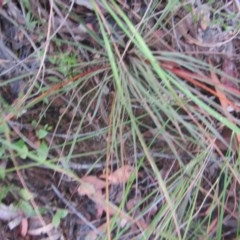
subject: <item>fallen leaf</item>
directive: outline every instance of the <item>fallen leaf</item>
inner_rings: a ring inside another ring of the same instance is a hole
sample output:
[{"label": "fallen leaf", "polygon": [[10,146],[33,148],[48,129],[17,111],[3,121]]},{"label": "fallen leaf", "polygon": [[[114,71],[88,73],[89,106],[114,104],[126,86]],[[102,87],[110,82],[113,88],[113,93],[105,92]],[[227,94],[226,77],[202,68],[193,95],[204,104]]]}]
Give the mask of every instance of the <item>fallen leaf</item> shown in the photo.
[{"label": "fallen leaf", "polygon": [[[99,219],[102,215],[104,210],[101,203],[100,205],[98,199],[104,199],[104,197],[102,191],[102,190],[105,186],[105,182],[101,180],[95,176],[84,176],[82,179],[83,183],[79,186],[78,191],[79,195],[87,195],[90,199],[96,203],[96,208],[97,212],[96,214]],[[98,197],[94,196],[95,193]]]},{"label": "fallen leaf", "polygon": [[79,186],[78,191],[78,192],[80,195],[81,196],[85,195],[90,196],[94,194],[96,192],[94,187],[93,184],[87,183],[83,183]]},{"label": "fallen leaf", "polygon": [[132,174],[133,174],[135,169],[132,166],[126,165],[116,170],[108,176],[109,183],[112,184],[123,184],[127,182]]},{"label": "fallen leaf", "polygon": [[19,216],[15,218],[9,222],[8,223],[8,228],[11,230],[15,228],[20,225],[23,217],[21,216]]},{"label": "fallen leaf", "polygon": [[96,237],[100,234],[98,233],[103,234],[105,233],[103,232],[105,232],[107,228],[107,224],[105,223],[101,225],[97,228],[98,229],[89,232],[85,238],[85,240],[94,240],[98,238]]},{"label": "fallen leaf", "polygon": [[78,189],[78,193],[81,195],[85,195],[90,196],[95,193],[104,188],[105,186],[105,182],[95,176],[84,176],[82,179],[83,182]]},{"label": "fallen leaf", "polygon": [[47,234],[51,232],[54,228],[54,226],[51,222],[50,224],[43,226],[37,228],[31,229],[28,230],[28,234],[34,236],[39,236],[43,234]]},{"label": "fallen leaf", "polygon": [[26,237],[28,229],[28,222],[27,218],[23,218],[21,222],[21,228],[20,232],[22,237]]},{"label": "fallen leaf", "polygon": [[2,203],[0,205],[0,220],[9,221],[18,217],[19,217],[23,216],[23,212],[20,210],[19,210],[12,205],[10,205],[8,206]]},{"label": "fallen leaf", "polygon": [[[139,218],[138,223],[139,227],[140,225],[142,229],[144,229],[148,228],[148,224],[146,222],[143,217],[139,217],[141,218],[138,217],[142,215],[140,212],[139,208],[136,208],[136,206],[143,200],[140,197],[141,196],[136,197],[134,199],[130,199],[127,203],[126,205],[127,209],[129,209],[131,212],[134,208],[137,210],[132,213],[134,217],[135,217]],[[133,227],[137,227],[136,225]]]}]

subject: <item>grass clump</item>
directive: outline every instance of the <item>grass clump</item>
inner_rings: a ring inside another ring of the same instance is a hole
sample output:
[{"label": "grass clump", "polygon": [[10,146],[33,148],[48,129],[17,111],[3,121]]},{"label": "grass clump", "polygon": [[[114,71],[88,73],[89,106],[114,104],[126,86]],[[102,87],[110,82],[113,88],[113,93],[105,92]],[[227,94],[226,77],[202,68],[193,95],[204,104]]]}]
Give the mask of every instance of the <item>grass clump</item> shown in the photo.
[{"label": "grass clump", "polygon": [[[11,213],[0,222],[8,234],[18,235],[16,228],[20,228],[20,235],[39,237],[79,239],[235,239],[239,234],[238,206],[239,198],[239,112],[238,67],[237,62],[239,27],[235,18],[238,18],[236,3],[226,4],[222,1],[214,3],[171,1],[167,3],[160,1],[134,1],[102,1],[76,1],[69,5],[63,1],[52,1],[34,4],[27,1],[20,3],[12,1],[3,4],[1,12],[3,39],[1,44],[9,51],[0,51],[7,63],[2,71],[0,131],[1,181],[1,205]],[[15,6],[18,16],[26,19],[22,22],[17,22],[17,18],[9,18],[10,6]],[[7,26],[11,26],[14,44],[10,44]],[[47,28],[42,16],[48,16]],[[18,207],[16,212],[11,211],[12,204]],[[17,61],[12,64],[8,63],[13,58]],[[17,27],[21,29],[19,38]]]}]

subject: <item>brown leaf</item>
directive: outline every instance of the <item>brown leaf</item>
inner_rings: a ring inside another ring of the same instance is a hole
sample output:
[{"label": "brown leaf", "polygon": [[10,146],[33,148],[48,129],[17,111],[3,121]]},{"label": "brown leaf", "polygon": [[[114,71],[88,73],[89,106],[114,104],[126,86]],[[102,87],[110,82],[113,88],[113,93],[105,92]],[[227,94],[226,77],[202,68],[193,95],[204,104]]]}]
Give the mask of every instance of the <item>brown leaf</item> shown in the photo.
[{"label": "brown leaf", "polygon": [[23,218],[21,222],[21,231],[20,229],[21,236],[26,237],[28,229],[28,222],[27,218]]},{"label": "brown leaf", "polygon": [[49,232],[49,235],[51,231],[54,230],[54,226],[51,222],[50,224],[43,226],[41,226],[37,228],[32,229],[32,228],[28,230],[28,234],[34,236],[41,236],[43,234],[48,234]]},{"label": "brown leaf", "polygon": [[105,233],[103,232],[106,232],[107,227],[107,223],[104,223],[98,227],[97,230],[99,231],[93,230],[95,231],[90,231],[87,235],[85,239],[88,240],[93,240],[97,239],[98,233],[99,232],[103,234]]},{"label": "brown leaf", "polygon": [[81,195],[85,195],[90,196],[97,192],[103,188],[105,187],[105,182],[101,180],[95,176],[84,176],[82,179],[84,183],[82,183],[78,189],[78,193]]},{"label": "brown leaf", "polygon": [[112,184],[122,184],[127,182],[132,174],[134,173],[134,168],[132,166],[126,165],[124,166],[123,166],[115,171],[109,175],[108,179],[111,185]]}]

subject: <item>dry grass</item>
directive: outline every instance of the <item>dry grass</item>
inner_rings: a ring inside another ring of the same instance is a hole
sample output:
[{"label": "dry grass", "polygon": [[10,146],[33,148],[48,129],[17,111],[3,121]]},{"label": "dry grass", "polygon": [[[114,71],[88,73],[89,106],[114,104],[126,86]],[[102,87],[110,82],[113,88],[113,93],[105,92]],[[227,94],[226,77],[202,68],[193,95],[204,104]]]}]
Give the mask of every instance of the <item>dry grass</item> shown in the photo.
[{"label": "dry grass", "polygon": [[0,134],[0,190],[0,238],[27,239],[237,239],[239,232],[239,136],[240,132],[239,123],[239,7],[237,1],[210,3],[170,1],[166,3],[162,1],[109,1],[77,1],[51,0],[47,1],[4,1],[0,10],[1,29],[0,44],[1,93]]}]

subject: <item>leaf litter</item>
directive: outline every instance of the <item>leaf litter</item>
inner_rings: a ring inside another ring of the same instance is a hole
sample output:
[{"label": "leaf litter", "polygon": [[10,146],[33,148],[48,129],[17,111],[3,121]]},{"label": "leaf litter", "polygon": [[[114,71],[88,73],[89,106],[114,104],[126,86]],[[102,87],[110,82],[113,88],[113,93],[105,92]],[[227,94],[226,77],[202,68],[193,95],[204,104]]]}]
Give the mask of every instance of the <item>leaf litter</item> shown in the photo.
[{"label": "leaf litter", "polygon": [[[147,155],[141,144],[132,133],[126,113],[121,113],[125,123],[118,130],[113,162],[106,166],[107,143],[107,132],[111,108],[116,88],[110,76],[110,71],[94,6],[88,1],[53,1],[52,6],[55,14],[51,26],[52,37],[44,67],[29,99],[25,102],[26,112],[13,108],[30,86],[39,68],[47,31],[46,25],[51,7],[51,1],[36,2],[31,0],[22,2],[14,1],[0,1],[0,68],[1,118],[8,122],[11,142],[16,144],[22,139],[22,149],[26,149],[23,159],[19,153],[15,153],[18,166],[14,166],[11,160],[9,149],[4,149],[0,162],[4,172],[0,186],[1,192],[9,186],[14,185],[13,189],[8,189],[6,195],[1,196],[0,217],[0,238],[52,239],[95,239],[105,236],[109,230],[109,223],[113,226],[111,236],[121,232],[119,239],[141,239],[143,233],[150,229],[164,226],[170,214],[166,201],[149,161],[145,161],[139,168],[138,163]],[[218,234],[219,224],[222,223],[222,239],[229,239],[239,234],[238,210],[239,198],[238,157],[239,135],[208,115],[201,117],[197,114],[203,110],[176,89],[179,99],[180,105],[171,97],[163,101],[177,109],[177,116],[172,112],[169,116],[158,105],[158,113],[147,111],[137,97],[143,92],[134,92],[134,86],[130,86],[134,112],[141,132],[158,169],[173,199],[178,205],[179,221],[188,213],[188,205],[196,201],[193,219],[185,236],[184,227],[188,224],[185,220],[179,224],[186,239],[202,238]],[[210,5],[205,1],[195,1],[177,6],[164,22],[159,21],[168,3],[160,1],[136,1],[116,1],[140,32],[151,50],[156,54],[160,64],[170,75],[174,74],[184,82],[194,94],[220,113],[232,123],[239,126],[239,84],[237,80],[239,76],[239,1],[219,1]],[[17,193],[22,186],[16,174],[16,168],[21,169],[21,176],[32,193],[44,221],[18,208],[14,212],[11,206],[20,204],[21,196]],[[121,52],[129,40],[111,15],[102,1],[95,1],[112,31],[111,39]],[[146,71],[150,68],[136,48],[130,44],[129,50],[124,60],[129,66],[129,72],[145,86],[144,74],[135,62],[141,60]],[[189,194],[183,195],[177,179],[192,179],[190,189],[196,190],[195,186],[200,185],[196,200]],[[65,207],[69,213],[59,221],[59,227],[52,224],[53,214]],[[213,146],[211,153],[206,154],[204,169],[200,167],[196,159],[204,154],[209,145]],[[209,223],[205,223],[206,236],[194,226],[203,219],[208,219]],[[153,117],[154,113],[166,125],[159,130]],[[43,131],[46,125],[53,127],[43,138],[38,138],[38,133]],[[158,219],[159,225],[154,225],[154,220],[159,212],[163,213],[164,219]],[[30,156],[31,152],[44,161],[35,162]],[[55,184],[61,196],[51,189],[51,184]],[[153,230],[150,237],[159,237],[162,235]],[[151,13],[148,18],[142,18],[148,9]],[[221,194],[220,189],[226,189],[225,200]],[[174,60],[165,57],[165,53],[172,54]],[[152,95],[156,95],[155,89],[147,88]],[[185,122],[193,122],[197,124],[190,127]],[[207,68],[203,63],[211,63],[211,68]],[[152,100],[146,99],[149,105],[155,104]],[[218,217],[223,212],[222,222]],[[196,60],[204,62],[198,66]],[[181,56],[191,56],[190,60]],[[108,176],[104,168],[109,168]],[[196,168],[204,171],[196,172]],[[233,15],[227,19],[227,14]],[[92,79],[89,75],[95,75]]]}]

